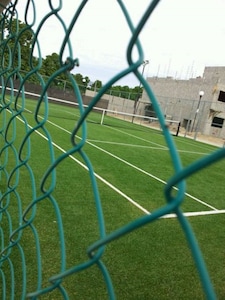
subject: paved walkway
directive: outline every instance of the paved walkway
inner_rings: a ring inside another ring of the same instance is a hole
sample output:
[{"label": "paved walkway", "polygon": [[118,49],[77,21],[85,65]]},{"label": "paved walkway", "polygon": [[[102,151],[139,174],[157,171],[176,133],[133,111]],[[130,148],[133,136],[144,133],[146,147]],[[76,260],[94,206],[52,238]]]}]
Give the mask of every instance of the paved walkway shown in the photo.
[{"label": "paved walkway", "polygon": [[[196,139],[196,141],[202,142],[219,147],[225,147],[225,139],[215,137],[211,136],[201,135],[203,134],[197,134],[195,138],[195,133],[189,133],[185,135],[187,136],[185,137],[192,139]],[[184,134],[182,133],[179,135],[181,136]]]}]

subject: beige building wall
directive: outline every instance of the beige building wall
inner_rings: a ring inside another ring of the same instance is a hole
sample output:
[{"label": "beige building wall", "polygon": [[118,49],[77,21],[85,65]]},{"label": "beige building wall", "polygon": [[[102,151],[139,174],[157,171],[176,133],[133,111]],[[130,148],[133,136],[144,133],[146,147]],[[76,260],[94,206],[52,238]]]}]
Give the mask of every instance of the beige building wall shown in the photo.
[{"label": "beige building wall", "polygon": [[[183,128],[188,132],[195,132],[225,139],[225,102],[217,101],[221,91],[225,91],[225,67],[206,67],[204,71],[203,77],[194,78],[187,80],[179,80],[171,78],[146,78],[157,99],[161,109],[166,119],[170,119],[180,121]],[[106,94],[102,98],[108,101],[108,109],[117,112],[124,112],[132,115],[134,111],[134,101]],[[152,103],[145,90],[142,96],[143,97],[139,99],[136,114],[145,116],[145,106]],[[212,126],[214,116],[224,120],[223,128]],[[94,97],[96,93],[87,89],[86,95],[90,97]],[[204,90],[204,94],[200,100],[199,92]]]}]

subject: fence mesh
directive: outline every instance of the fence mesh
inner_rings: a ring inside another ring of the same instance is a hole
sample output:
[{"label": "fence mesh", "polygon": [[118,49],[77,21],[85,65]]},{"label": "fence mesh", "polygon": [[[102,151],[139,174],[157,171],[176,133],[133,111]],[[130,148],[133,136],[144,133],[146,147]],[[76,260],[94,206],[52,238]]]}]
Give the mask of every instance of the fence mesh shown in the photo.
[{"label": "fence mesh", "polygon": [[[58,291],[54,299],[62,298],[69,299],[68,291],[64,285],[64,280],[75,273],[82,272],[94,265],[98,266],[104,280],[109,299],[115,299],[114,287],[109,272],[103,262],[104,250],[111,242],[169,213],[175,213],[185,235],[198,270],[204,293],[208,299],[215,299],[215,293],[200,250],[194,234],[188,221],[184,216],[180,208],[185,195],[185,179],[200,170],[225,157],[225,149],[220,149],[208,156],[185,167],[181,165],[180,159],[175,145],[157,101],[149,85],[138,70],[144,59],[142,47],[139,40],[139,36],[145,24],[159,2],[155,0],[150,3],[138,24],[134,26],[125,5],[121,0],[115,1],[115,5],[119,5],[130,31],[130,41],[128,45],[126,54],[128,66],[112,78],[98,91],[86,109],[83,105],[81,93],[77,83],[70,72],[79,62],[70,40],[71,33],[83,12],[88,1],[81,1],[70,22],[63,20],[59,14],[64,5],[62,0],[56,5],[53,0],[48,1],[48,9],[42,19],[37,22],[36,15],[36,1],[27,0],[24,9],[24,17],[25,23],[21,24],[17,12],[18,1],[13,1],[1,12],[0,26],[1,30],[0,59],[1,88],[0,111],[1,115],[0,136],[1,143],[0,152],[1,163],[0,168],[0,214],[1,228],[0,271],[2,299],[14,299],[15,290],[19,288],[19,297],[23,299],[28,298],[35,299],[45,294],[50,300],[52,291]],[[165,205],[151,214],[145,215],[106,235],[106,233],[100,198],[97,183],[92,165],[84,150],[87,135],[85,119],[105,92],[119,79],[130,73],[134,74],[141,83],[151,101],[160,124],[168,147],[175,172],[173,176],[169,179],[165,188]],[[88,259],[82,263],[75,263],[69,268],[66,263],[66,244],[60,206],[54,195],[57,187],[56,172],[65,159],[75,153],[81,157],[89,172],[91,190],[95,201],[96,219],[99,229],[99,238],[87,247]],[[55,153],[55,146],[47,125],[48,115],[48,90],[52,83],[60,74],[64,74],[71,85],[79,105],[80,117],[71,134],[71,147],[58,157]],[[41,47],[39,36],[44,31],[47,20],[53,16],[64,32],[59,52],[59,66],[57,71],[51,74],[47,81],[41,74],[42,62]],[[47,250],[42,248],[38,232],[46,230],[46,240],[49,233],[55,236],[54,245],[58,250],[59,261],[52,262],[57,265],[58,273],[53,273],[47,279],[49,284],[43,284],[45,273],[45,263],[42,252]],[[34,109],[34,118],[32,126],[27,120],[26,97],[25,93],[26,81],[33,81],[40,86],[41,92]],[[49,159],[49,168],[42,171],[44,175],[38,183],[37,176],[38,157],[42,151]],[[31,147],[33,138],[37,132],[45,139],[45,144],[36,151]],[[50,221],[49,228],[41,228],[41,219],[53,217],[55,228]],[[43,202],[48,211],[47,216],[40,213],[36,206]],[[32,257],[35,263],[30,271],[27,267],[28,262]],[[134,61],[131,56],[135,48],[138,52],[138,59]],[[35,273],[35,285],[29,283],[31,273]],[[82,132],[81,141],[76,138],[78,131]],[[15,91],[15,82],[19,83],[19,89]],[[39,117],[39,110],[43,108],[42,118]],[[20,189],[21,181],[25,188],[25,192]],[[29,41],[29,47],[25,47],[26,43],[25,36]],[[175,185],[178,189],[176,193],[172,190]],[[66,60],[64,56],[66,48],[68,54]],[[17,215],[16,222],[12,216]],[[33,55],[35,50],[39,56]],[[32,157],[34,152],[36,160]],[[16,286],[17,281],[21,287]]]}]

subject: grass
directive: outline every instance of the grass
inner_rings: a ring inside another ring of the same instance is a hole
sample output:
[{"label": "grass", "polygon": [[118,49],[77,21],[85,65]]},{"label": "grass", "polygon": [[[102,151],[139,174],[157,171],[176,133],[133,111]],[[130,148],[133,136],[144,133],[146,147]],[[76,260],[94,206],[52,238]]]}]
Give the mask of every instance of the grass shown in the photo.
[{"label": "grass", "polygon": [[[18,238],[17,246],[11,248],[9,259],[3,262],[1,267],[7,279],[8,294],[11,285],[8,279],[13,276],[9,265],[13,265],[15,273],[15,299],[20,299],[23,286],[27,293],[38,288],[38,267],[42,278],[42,287],[50,286],[49,279],[54,275],[60,273],[62,260],[62,245],[60,241],[61,229],[58,222],[57,205],[60,210],[65,238],[66,270],[88,260],[86,249],[100,238],[97,214],[93,191],[88,172],[74,160],[85,163],[78,153],[73,153],[73,158],[66,156],[60,160],[45,182],[43,178],[51,164],[64,155],[62,151],[67,151],[73,147],[71,143],[71,133],[79,115],[78,111],[67,107],[50,104],[48,122],[43,127],[38,129],[39,134],[32,132],[21,149],[26,128],[23,122],[16,120],[15,129],[9,126],[9,135],[14,143],[1,153],[1,159],[8,162],[1,174],[0,189],[3,196],[1,204],[6,208],[0,216],[3,248],[9,243],[9,235],[19,226],[21,212],[36,199],[40,199],[26,216],[26,220],[31,220],[34,227],[28,226],[22,231],[12,235],[14,240]],[[119,120],[112,119],[114,124],[110,126],[110,116],[105,127],[98,124],[101,114],[92,112],[87,121],[87,141],[83,149],[92,163],[95,173],[99,176],[97,180],[107,235],[144,215],[144,212],[127,200],[123,195],[116,192],[112,187],[116,188],[151,213],[165,205],[164,184],[174,173],[170,155],[161,132]],[[108,244],[105,249],[102,259],[110,273],[115,290],[118,299],[201,299],[205,298],[194,262],[183,231],[176,218],[158,220],[136,230]],[[224,237],[223,226],[225,221],[224,214],[194,216],[187,219],[193,228],[204,256],[218,299],[223,299],[224,291],[224,270],[222,262],[224,258]],[[195,200],[196,198],[220,210],[224,209],[224,189],[221,183],[225,165],[223,160],[199,172],[187,179],[187,193],[181,206],[184,212],[208,211],[212,209]],[[96,266],[92,267],[64,278],[63,285],[71,299],[108,299],[104,278]],[[216,147],[176,136],[174,140],[183,165],[187,166],[196,160],[215,151]],[[40,299],[62,299],[62,294],[56,289],[49,293]],[[41,269],[37,261],[35,229],[38,234],[41,253]],[[33,113],[23,113],[32,128],[37,125]],[[27,287],[22,277],[22,265],[24,256],[26,260]],[[25,163],[15,170],[18,159],[16,153],[19,149]],[[27,101],[26,108],[34,112],[36,101]],[[10,197],[6,194],[8,180],[11,188]],[[82,129],[75,141],[80,142]],[[42,183],[45,191],[51,190],[50,195],[43,192]],[[51,141],[46,141],[47,133],[51,136]],[[15,140],[12,134],[16,129],[16,135]],[[39,110],[39,115],[43,115],[43,111]],[[103,183],[102,178],[110,184]]]}]

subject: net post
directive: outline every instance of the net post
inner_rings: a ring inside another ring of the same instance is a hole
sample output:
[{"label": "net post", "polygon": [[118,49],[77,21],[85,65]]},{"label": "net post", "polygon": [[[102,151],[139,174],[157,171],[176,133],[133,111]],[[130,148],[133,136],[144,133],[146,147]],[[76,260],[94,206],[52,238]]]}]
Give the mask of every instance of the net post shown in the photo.
[{"label": "net post", "polygon": [[179,122],[176,133],[176,136],[178,136],[181,124],[181,122]]},{"label": "net post", "polygon": [[106,110],[105,109],[102,111],[102,115],[100,125],[104,125],[103,124],[105,113]]}]

